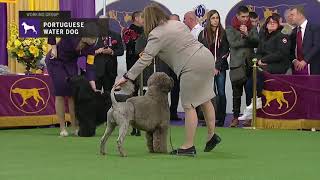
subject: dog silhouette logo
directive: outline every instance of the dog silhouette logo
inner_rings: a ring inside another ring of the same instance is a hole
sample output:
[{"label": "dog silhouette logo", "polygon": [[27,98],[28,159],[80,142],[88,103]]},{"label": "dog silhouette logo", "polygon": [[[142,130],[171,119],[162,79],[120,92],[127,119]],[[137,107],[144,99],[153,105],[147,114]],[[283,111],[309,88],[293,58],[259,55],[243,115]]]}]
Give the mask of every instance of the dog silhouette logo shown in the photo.
[{"label": "dog silhouette logo", "polygon": [[37,113],[43,110],[47,107],[49,99],[50,99],[50,90],[46,82],[38,78],[34,77],[24,77],[26,78],[21,78],[14,82],[11,87],[10,90],[10,95],[11,103],[18,109],[23,112],[28,114]]},{"label": "dog silhouette logo", "polygon": [[20,18],[19,21],[19,36],[23,38],[37,38],[41,36],[41,24],[40,19],[32,18]]},{"label": "dog silhouette logo", "polygon": [[292,93],[292,91],[285,92],[279,91],[273,91],[263,90],[262,93],[265,97],[266,98],[266,102],[264,106],[265,109],[266,106],[270,106],[270,102],[274,100],[276,100],[276,102],[277,102],[279,106],[278,109],[281,109],[283,105],[284,102],[286,104],[286,108],[289,108],[289,104],[287,100],[285,99],[284,94]]},{"label": "dog silhouette logo", "polygon": [[262,98],[263,106],[261,109],[262,112],[270,116],[279,116],[284,115],[290,112],[295,106],[297,102],[297,94],[295,89],[291,86],[284,83],[282,83],[274,79],[268,79],[264,81],[265,85],[265,89],[262,90],[262,94],[263,96]]},{"label": "dog silhouette logo", "polygon": [[37,34],[37,32],[34,25],[29,25],[25,22],[24,22],[21,24],[24,30],[24,34],[28,34],[26,33],[30,30],[32,30],[33,33]]},{"label": "dog silhouette logo", "polygon": [[16,93],[20,95],[21,96],[23,101],[21,105],[19,106],[21,107],[27,104],[28,104],[27,101],[28,99],[32,98],[36,101],[36,105],[35,106],[37,107],[39,103],[39,100],[41,100],[43,104],[45,104],[44,100],[39,93],[39,90],[43,90],[47,88],[36,88],[26,89],[18,88],[14,88],[12,91],[12,93]]}]

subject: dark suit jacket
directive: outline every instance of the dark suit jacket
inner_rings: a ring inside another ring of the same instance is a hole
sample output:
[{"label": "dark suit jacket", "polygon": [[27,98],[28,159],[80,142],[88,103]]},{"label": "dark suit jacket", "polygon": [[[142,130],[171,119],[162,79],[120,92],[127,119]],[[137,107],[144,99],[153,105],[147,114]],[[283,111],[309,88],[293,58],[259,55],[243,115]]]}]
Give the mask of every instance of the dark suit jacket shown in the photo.
[{"label": "dark suit jacket", "polygon": [[[318,25],[312,24],[308,21],[303,39],[303,51],[304,59],[309,65],[310,63],[310,68],[311,74],[320,74],[320,28]],[[296,59],[295,51],[296,47],[296,42],[297,28],[294,28],[291,37],[292,44],[291,49],[291,58],[289,59],[293,60]]]},{"label": "dark suit jacket", "polygon": [[[110,31],[109,32],[107,38],[111,37],[111,38],[110,43],[107,39],[106,43],[109,44],[111,43],[112,46],[110,48],[114,51],[114,55],[99,54],[95,56],[95,61],[94,61],[96,72],[96,77],[102,77],[106,72],[108,76],[115,77],[117,76],[117,56],[121,56],[124,54],[124,50],[122,40],[120,35],[114,32]],[[98,49],[102,47],[105,47],[104,42],[106,37],[100,37],[95,48]]]}]

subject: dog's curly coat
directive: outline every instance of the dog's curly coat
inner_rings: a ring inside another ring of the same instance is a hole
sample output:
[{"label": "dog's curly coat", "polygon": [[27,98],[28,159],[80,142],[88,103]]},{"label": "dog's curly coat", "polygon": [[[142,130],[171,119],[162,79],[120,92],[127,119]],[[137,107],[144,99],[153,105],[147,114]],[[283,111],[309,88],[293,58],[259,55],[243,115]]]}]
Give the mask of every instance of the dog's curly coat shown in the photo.
[{"label": "dog's curly coat", "polygon": [[146,131],[147,146],[150,153],[167,153],[167,131],[169,126],[170,116],[168,98],[168,94],[172,88],[174,80],[164,73],[156,72],[148,78],[148,89],[145,95],[143,96],[134,97],[130,98],[125,102],[120,103],[115,100],[113,88],[111,92],[112,106],[108,112],[107,117],[107,127],[103,136],[101,139],[100,148],[100,153],[105,156],[105,143],[117,125],[119,125],[119,135],[117,141],[118,149],[121,156],[127,156],[123,148],[123,143],[130,123],[135,128]]},{"label": "dog's curly coat", "polygon": [[106,121],[107,117],[106,109],[109,109],[111,106],[111,102],[110,93],[106,92],[102,94],[99,92],[94,92],[90,85],[89,81],[82,75],[80,76],[74,76],[67,79],[71,86],[74,100],[75,104],[75,113],[76,117],[79,122],[79,129],[78,136],[83,137],[89,137],[95,135],[96,127]]}]

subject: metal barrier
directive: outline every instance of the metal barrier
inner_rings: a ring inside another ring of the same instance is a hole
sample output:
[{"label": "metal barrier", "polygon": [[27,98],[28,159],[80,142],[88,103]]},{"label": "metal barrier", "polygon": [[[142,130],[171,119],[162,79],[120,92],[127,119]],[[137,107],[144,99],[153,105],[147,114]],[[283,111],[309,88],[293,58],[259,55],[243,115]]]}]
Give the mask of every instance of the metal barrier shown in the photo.
[{"label": "metal barrier", "polygon": [[252,60],[253,64],[253,71],[252,75],[253,81],[253,101],[252,99],[253,103],[252,118],[251,124],[251,128],[254,129],[256,128],[256,113],[257,101],[256,103],[257,99],[257,68],[258,70],[257,62],[257,58],[255,58]]}]

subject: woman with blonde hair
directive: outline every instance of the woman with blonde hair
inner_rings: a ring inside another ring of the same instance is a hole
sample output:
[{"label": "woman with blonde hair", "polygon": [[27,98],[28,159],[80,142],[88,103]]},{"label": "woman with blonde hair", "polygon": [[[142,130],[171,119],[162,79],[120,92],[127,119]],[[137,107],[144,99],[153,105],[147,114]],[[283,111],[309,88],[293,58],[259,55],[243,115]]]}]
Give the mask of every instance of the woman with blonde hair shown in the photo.
[{"label": "woman with blonde hair", "polygon": [[213,78],[214,74],[212,70],[214,65],[212,53],[199,42],[195,40],[187,26],[178,21],[170,20],[168,16],[157,6],[152,5],[146,7],[144,10],[144,27],[145,33],[148,38],[147,44],[140,58],[128,72],[114,84],[118,86],[129,80],[133,80],[142,72],[144,68],[151,64],[154,57],[157,56],[165,62],[177,75],[180,79],[180,86],[181,100],[185,113],[185,140],[182,146],[170,153],[174,155],[189,155],[194,156],[196,153],[196,149],[194,145],[194,138],[196,131],[198,120],[195,108],[200,105],[202,107],[208,129],[208,133],[207,142],[204,151],[207,152],[211,151],[221,140],[219,136],[214,133],[215,125],[215,112],[211,100],[215,95],[212,88],[213,84]]}]

